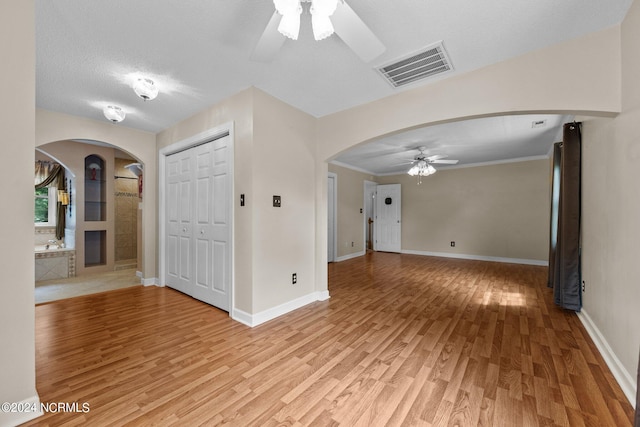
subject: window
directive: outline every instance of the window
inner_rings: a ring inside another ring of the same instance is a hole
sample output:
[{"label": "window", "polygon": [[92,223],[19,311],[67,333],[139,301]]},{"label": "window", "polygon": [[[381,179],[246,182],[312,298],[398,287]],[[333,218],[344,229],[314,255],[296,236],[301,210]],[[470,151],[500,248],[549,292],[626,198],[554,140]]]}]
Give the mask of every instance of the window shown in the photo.
[{"label": "window", "polygon": [[55,187],[47,187],[35,190],[35,210],[34,221],[36,225],[45,226],[55,226],[56,222],[56,213],[57,191]]}]

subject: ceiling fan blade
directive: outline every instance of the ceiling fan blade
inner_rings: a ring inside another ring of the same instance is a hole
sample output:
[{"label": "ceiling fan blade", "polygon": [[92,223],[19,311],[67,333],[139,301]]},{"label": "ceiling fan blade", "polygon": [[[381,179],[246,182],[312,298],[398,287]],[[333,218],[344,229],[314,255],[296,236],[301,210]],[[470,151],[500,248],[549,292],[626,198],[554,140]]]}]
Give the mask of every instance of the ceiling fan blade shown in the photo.
[{"label": "ceiling fan blade", "polygon": [[433,161],[442,159],[448,157],[447,155],[438,154],[438,155],[427,156],[429,157],[425,158],[430,161]]},{"label": "ceiling fan blade", "polygon": [[443,160],[435,159],[437,160],[432,160],[428,163],[443,164],[456,164],[460,161],[458,160]]},{"label": "ceiling fan blade", "polygon": [[336,34],[365,62],[369,62],[383,53],[386,49],[382,43],[353,10],[352,8],[343,1],[338,1],[337,7],[331,18],[332,23]]},{"label": "ceiling fan blade", "polygon": [[285,41],[286,37],[281,34],[277,30],[280,22],[281,16],[275,11],[257,43],[253,52],[250,57],[251,60],[259,62],[270,62],[278,52]]}]

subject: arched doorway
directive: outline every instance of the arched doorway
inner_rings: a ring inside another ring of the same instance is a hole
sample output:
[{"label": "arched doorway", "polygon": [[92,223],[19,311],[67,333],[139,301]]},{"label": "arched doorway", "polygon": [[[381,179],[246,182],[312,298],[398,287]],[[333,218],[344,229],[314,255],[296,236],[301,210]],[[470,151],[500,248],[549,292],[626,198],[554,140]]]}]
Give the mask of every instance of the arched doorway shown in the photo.
[{"label": "arched doorway", "polygon": [[54,162],[63,165],[66,170],[69,201],[65,214],[66,224],[63,237],[59,239],[47,234],[52,229],[36,225],[35,298],[36,303],[44,302],[140,284],[142,276],[142,233],[143,229],[142,176],[143,164],[141,160],[105,142],[88,140],[67,140],[45,144],[36,149],[36,160]]}]

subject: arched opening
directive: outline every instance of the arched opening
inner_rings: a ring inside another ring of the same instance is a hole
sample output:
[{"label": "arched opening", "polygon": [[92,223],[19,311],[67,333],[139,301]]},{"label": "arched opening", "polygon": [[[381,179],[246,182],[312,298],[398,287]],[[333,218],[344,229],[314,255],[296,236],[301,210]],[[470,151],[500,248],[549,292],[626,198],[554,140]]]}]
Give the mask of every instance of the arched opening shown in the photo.
[{"label": "arched opening", "polygon": [[[67,172],[69,199],[66,214],[65,236],[49,251],[36,255],[35,277],[36,285],[35,299],[38,303],[141,284],[143,244],[142,233],[143,224],[142,183],[144,163],[136,157],[110,143],[84,139],[80,140],[62,140],[41,145],[36,150],[36,159],[46,160],[63,165]],[[47,229],[42,227],[36,227],[36,243],[45,238]]]},{"label": "arched opening", "polygon": [[[375,234],[375,214],[371,215],[367,203],[371,197],[371,186],[402,183],[403,199],[401,252],[429,255],[509,260],[527,263],[544,263],[547,249],[546,232],[548,221],[548,156],[553,143],[561,140],[563,123],[575,120],[571,113],[523,111],[520,115],[513,112],[455,118],[390,130],[379,136],[370,135],[368,129],[353,131],[368,138],[350,146],[346,140],[340,150],[327,158],[329,173],[338,174],[339,194],[338,209],[337,260],[344,260],[366,254],[371,233]],[[422,183],[407,174],[419,152],[419,148],[436,159],[434,166],[440,173],[422,179]],[[523,214],[515,218],[509,212]]]}]

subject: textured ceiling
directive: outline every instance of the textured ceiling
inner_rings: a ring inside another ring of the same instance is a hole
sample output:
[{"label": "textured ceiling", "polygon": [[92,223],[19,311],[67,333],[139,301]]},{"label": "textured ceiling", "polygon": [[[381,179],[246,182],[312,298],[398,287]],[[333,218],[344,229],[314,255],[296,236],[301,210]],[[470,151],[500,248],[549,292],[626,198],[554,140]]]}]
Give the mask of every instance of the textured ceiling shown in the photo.
[{"label": "textured ceiling", "polygon": [[[428,84],[620,23],[633,0],[539,0],[535,1],[491,0],[478,1],[458,0],[347,0],[350,6],[387,47],[383,55],[365,64],[335,35],[317,43],[312,38],[309,15],[303,13],[300,36],[297,41],[288,40],[271,63],[252,62],[249,58],[274,10],[272,0],[36,0],[37,107],[104,121],[101,108],[107,104],[120,105],[127,114],[125,121],[118,125],[158,132],[250,86],[254,86],[314,116],[319,117],[398,93],[374,69],[442,39],[455,70],[421,83]],[[130,86],[132,77],[143,74],[155,80],[161,92],[156,100],[145,102],[135,96]]]}]

